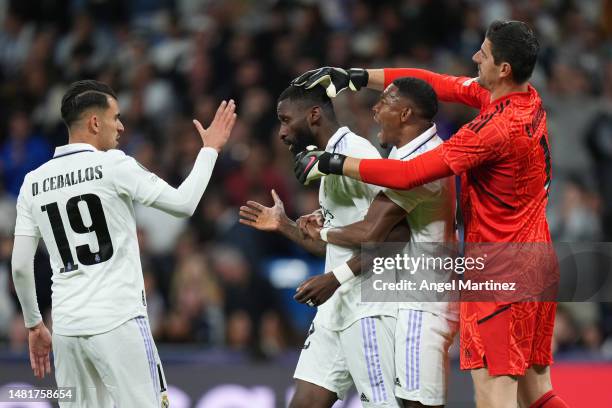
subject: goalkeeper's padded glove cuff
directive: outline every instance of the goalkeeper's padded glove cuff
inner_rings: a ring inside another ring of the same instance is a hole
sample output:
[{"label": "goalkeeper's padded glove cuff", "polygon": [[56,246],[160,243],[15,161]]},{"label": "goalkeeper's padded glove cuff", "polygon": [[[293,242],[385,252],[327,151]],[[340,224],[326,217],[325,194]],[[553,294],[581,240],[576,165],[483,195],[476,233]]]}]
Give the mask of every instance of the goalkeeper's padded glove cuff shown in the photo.
[{"label": "goalkeeper's padded glove cuff", "polygon": [[330,174],[343,175],[343,167],[346,156],[341,154],[333,153],[323,153],[319,158],[318,168],[321,173]]},{"label": "goalkeeper's padded glove cuff", "polygon": [[358,68],[352,68],[348,70],[350,79],[350,81],[354,86],[356,91],[360,90],[363,87],[367,87],[369,79],[369,74],[366,69]]}]

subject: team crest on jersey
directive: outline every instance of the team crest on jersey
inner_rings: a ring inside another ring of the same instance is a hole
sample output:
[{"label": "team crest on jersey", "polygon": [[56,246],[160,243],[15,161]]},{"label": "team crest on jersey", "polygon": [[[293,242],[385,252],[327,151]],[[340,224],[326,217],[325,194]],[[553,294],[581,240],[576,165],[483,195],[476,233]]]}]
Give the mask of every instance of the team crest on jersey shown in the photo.
[{"label": "team crest on jersey", "polygon": [[168,394],[163,394],[161,398],[161,407],[164,408],[169,408],[170,404],[169,403],[169,399],[167,395]]}]

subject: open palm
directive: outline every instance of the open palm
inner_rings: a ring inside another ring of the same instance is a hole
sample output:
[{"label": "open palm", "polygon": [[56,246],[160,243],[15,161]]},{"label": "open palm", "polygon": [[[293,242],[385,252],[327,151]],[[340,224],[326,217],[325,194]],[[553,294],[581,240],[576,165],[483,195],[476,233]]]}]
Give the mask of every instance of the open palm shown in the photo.
[{"label": "open palm", "polygon": [[246,205],[240,207],[240,218],[239,222],[241,223],[263,231],[275,231],[279,230],[282,219],[286,217],[284,206],[282,202],[274,190],[270,191],[275,204],[271,207],[267,207],[255,201],[247,201]]}]

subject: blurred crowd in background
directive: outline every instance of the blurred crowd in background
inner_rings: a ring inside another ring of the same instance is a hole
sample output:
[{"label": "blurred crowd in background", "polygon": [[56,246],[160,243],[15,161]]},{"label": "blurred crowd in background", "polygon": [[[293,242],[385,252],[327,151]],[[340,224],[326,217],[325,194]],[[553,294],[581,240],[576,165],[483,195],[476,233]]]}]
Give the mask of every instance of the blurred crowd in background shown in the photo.
[{"label": "blurred crowd in background", "polygon": [[[136,207],[150,321],[158,344],[193,344],[196,349],[221,348],[244,351],[256,357],[271,357],[299,347],[314,311],[291,300],[295,286],[309,275],[322,272],[323,264],[278,235],[254,230],[238,223],[238,207],[250,199],[271,206],[270,190],[274,188],[284,202],[286,213],[294,219],[319,207],[317,187],[303,188],[293,179],[291,154],[277,137],[276,98],[296,75],[318,66],[361,67],[421,67],[455,75],[476,75],[471,56],[480,46],[489,23],[495,19],[520,19],[535,27],[542,51],[532,82],[542,96],[547,111],[553,163],[549,218],[554,240],[561,242],[612,241],[612,0],[489,0],[398,0],[394,1],[324,0],[131,0],[7,0],[0,2],[0,344],[17,352],[27,348],[27,336],[9,273],[16,198],[25,174],[51,158],[54,147],[67,142],[67,132],[60,118],[60,100],[70,82],[89,77],[106,82],[117,91],[125,131],[120,140],[120,148],[176,187],[187,175],[202,143],[191,122],[192,117],[209,124],[220,99],[235,98],[238,108],[238,120],[231,140],[219,159],[204,197],[192,219],[177,219],[150,208]],[[560,304],[555,334],[557,355],[577,353],[612,357],[612,307],[605,303]],[[334,102],[340,121],[376,144],[376,130],[371,111],[377,92],[342,93]],[[435,120],[440,134],[446,138],[475,115],[475,111],[457,105],[443,104]],[[47,319],[50,305],[50,270],[45,249],[41,246],[36,262],[38,299]]]}]

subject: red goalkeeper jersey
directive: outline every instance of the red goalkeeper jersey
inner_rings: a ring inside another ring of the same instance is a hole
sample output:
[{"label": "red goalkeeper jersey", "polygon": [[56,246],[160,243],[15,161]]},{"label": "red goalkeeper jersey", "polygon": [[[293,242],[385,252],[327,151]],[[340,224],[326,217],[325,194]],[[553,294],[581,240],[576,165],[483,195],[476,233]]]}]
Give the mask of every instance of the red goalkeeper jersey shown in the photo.
[{"label": "red goalkeeper jersey", "polygon": [[443,75],[420,69],[385,69],[385,87],[397,78],[407,76],[423,79],[433,87],[441,101],[457,102],[481,109],[479,115],[461,129],[440,147],[440,152],[443,160],[461,180],[461,206],[464,217],[466,242],[551,242],[550,235],[545,213],[551,176],[551,162],[546,122],[546,115],[537,91],[529,85],[527,92],[512,93],[491,101],[489,92],[472,78]]}]

